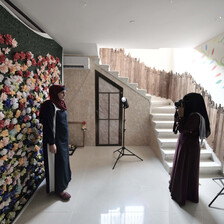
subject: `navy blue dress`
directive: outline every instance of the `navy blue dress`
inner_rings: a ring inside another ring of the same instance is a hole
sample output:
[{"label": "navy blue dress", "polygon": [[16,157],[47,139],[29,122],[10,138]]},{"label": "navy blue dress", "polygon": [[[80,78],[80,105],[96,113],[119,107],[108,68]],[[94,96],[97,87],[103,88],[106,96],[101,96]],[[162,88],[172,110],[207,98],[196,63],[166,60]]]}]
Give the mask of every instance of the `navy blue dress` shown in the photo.
[{"label": "navy blue dress", "polygon": [[[71,173],[69,159],[69,152],[68,131],[67,112],[59,109],[49,100],[44,103],[44,107],[41,120],[43,125],[43,140],[44,156],[45,172],[47,188],[47,192],[54,192],[59,193],[64,191],[67,187],[71,179]],[[51,144],[56,144],[57,150],[56,154],[51,153],[49,150],[49,145],[53,145]]]}]

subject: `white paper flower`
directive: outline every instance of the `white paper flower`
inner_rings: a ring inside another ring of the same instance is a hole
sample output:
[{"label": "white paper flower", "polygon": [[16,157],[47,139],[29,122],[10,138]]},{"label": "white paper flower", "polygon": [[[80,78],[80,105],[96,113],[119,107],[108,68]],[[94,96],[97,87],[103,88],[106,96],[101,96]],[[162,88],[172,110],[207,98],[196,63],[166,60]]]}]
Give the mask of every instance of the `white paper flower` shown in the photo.
[{"label": "white paper flower", "polygon": [[8,150],[4,148],[5,149],[1,150],[0,155],[3,156],[7,154],[8,152]]},{"label": "white paper flower", "polygon": [[15,136],[17,134],[17,130],[15,129],[10,130],[9,132],[11,136]]},{"label": "white paper flower", "polygon": [[26,113],[29,114],[31,113],[31,108],[29,107],[26,109]]},{"label": "white paper flower", "polygon": [[23,142],[21,140],[18,144],[18,146],[20,149],[23,145]]},{"label": "white paper flower", "polygon": [[30,93],[23,92],[22,95],[23,98],[26,98],[29,94]]},{"label": "white paper flower", "polygon": [[21,140],[23,136],[22,132],[21,134],[20,132],[17,136],[17,140]]},{"label": "white paper flower", "polygon": [[29,122],[27,122],[26,125],[27,128],[31,127],[31,123]]},{"label": "white paper flower", "polygon": [[4,78],[4,77],[1,73],[0,75],[0,82],[2,82]]},{"label": "white paper flower", "polygon": [[0,112],[0,120],[3,120],[5,117],[6,116],[2,113],[4,112]]},{"label": "white paper flower", "polygon": [[1,101],[3,101],[7,100],[8,97],[6,93],[3,92],[0,97]]},{"label": "white paper flower", "polygon": [[21,157],[24,157],[26,154],[26,152],[22,152]]},{"label": "white paper flower", "polygon": [[9,125],[11,120],[10,119],[6,119],[5,122],[5,126],[8,126]]},{"label": "white paper flower", "polygon": [[12,120],[12,124],[15,124],[13,125],[17,124],[18,120],[17,122],[17,118],[13,118]]},{"label": "white paper flower", "polygon": [[21,149],[17,151],[16,155],[21,155],[22,153],[22,149]]},{"label": "white paper flower", "polygon": [[18,109],[19,108],[19,104],[18,103],[14,103],[12,107],[12,109]]},{"label": "white paper flower", "polygon": [[24,108],[21,113],[24,117],[26,114],[26,110]]},{"label": "white paper flower", "polygon": [[19,163],[18,161],[15,161],[15,163],[13,165],[14,169]]},{"label": "white paper flower", "polygon": [[27,132],[27,128],[24,128],[22,131],[23,134],[26,134]]}]

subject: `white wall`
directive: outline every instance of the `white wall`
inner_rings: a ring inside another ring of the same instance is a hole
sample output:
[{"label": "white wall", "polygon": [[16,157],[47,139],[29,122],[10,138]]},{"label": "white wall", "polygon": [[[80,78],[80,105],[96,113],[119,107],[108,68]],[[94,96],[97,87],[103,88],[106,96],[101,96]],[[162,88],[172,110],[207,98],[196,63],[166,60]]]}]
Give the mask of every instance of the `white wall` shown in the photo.
[{"label": "white wall", "polygon": [[133,57],[141,60],[139,61],[142,62],[147,66],[152,68],[155,67],[155,69],[160,70],[164,70],[167,72],[171,71],[173,64],[173,49],[169,49],[162,48],[158,49],[125,49],[125,54],[129,54]]},{"label": "white wall", "polygon": [[[144,62],[145,65],[153,68],[154,67],[159,70],[164,70],[168,72],[172,70],[175,73],[181,74],[186,72],[192,75],[196,82],[202,86],[212,96],[212,100],[216,103],[224,106],[224,66],[216,60],[211,58],[202,51],[201,52],[197,49],[155,49],[151,50],[149,49],[145,50],[139,49],[126,49],[124,53],[129,54],[133,57],[140,59],[140,62]],[[219,50],[218,52],[223,54],[223,57],[219,56],[222,61],[224,58],[224,50],[223,53]],[[209,50],[210,54],[211,54],[212,50]]]}]

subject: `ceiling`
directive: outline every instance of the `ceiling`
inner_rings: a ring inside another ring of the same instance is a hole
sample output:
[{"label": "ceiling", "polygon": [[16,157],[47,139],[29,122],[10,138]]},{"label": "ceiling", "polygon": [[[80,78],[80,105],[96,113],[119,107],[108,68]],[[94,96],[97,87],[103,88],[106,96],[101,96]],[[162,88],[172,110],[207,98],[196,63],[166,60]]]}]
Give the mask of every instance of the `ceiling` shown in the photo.
[{"label": "ceiling", "polygon": [[[102,47],[140,49],[173,48],[193,48],[214,37],[224,32],[224,0],[123,0],[18,0],[10,0],[14,4],[63,47],[65,54],[97,55],[97,48]],[[1,1],[6,5],[4,0]]]}]

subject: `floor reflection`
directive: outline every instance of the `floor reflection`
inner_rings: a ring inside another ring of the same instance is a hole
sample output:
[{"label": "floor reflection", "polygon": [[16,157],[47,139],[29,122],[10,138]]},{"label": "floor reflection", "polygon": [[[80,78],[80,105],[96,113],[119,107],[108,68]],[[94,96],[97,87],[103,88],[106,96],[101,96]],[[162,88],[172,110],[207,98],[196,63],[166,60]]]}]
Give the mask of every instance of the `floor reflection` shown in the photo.
[{"label": "floor reflection", "polygon": [[108,213],[102,214],[101,215],[101,224],[143,224],[144,222],[144,206],[125,206],[123,210],[121,208],[117,208],[112,210],[109,210]]}]

